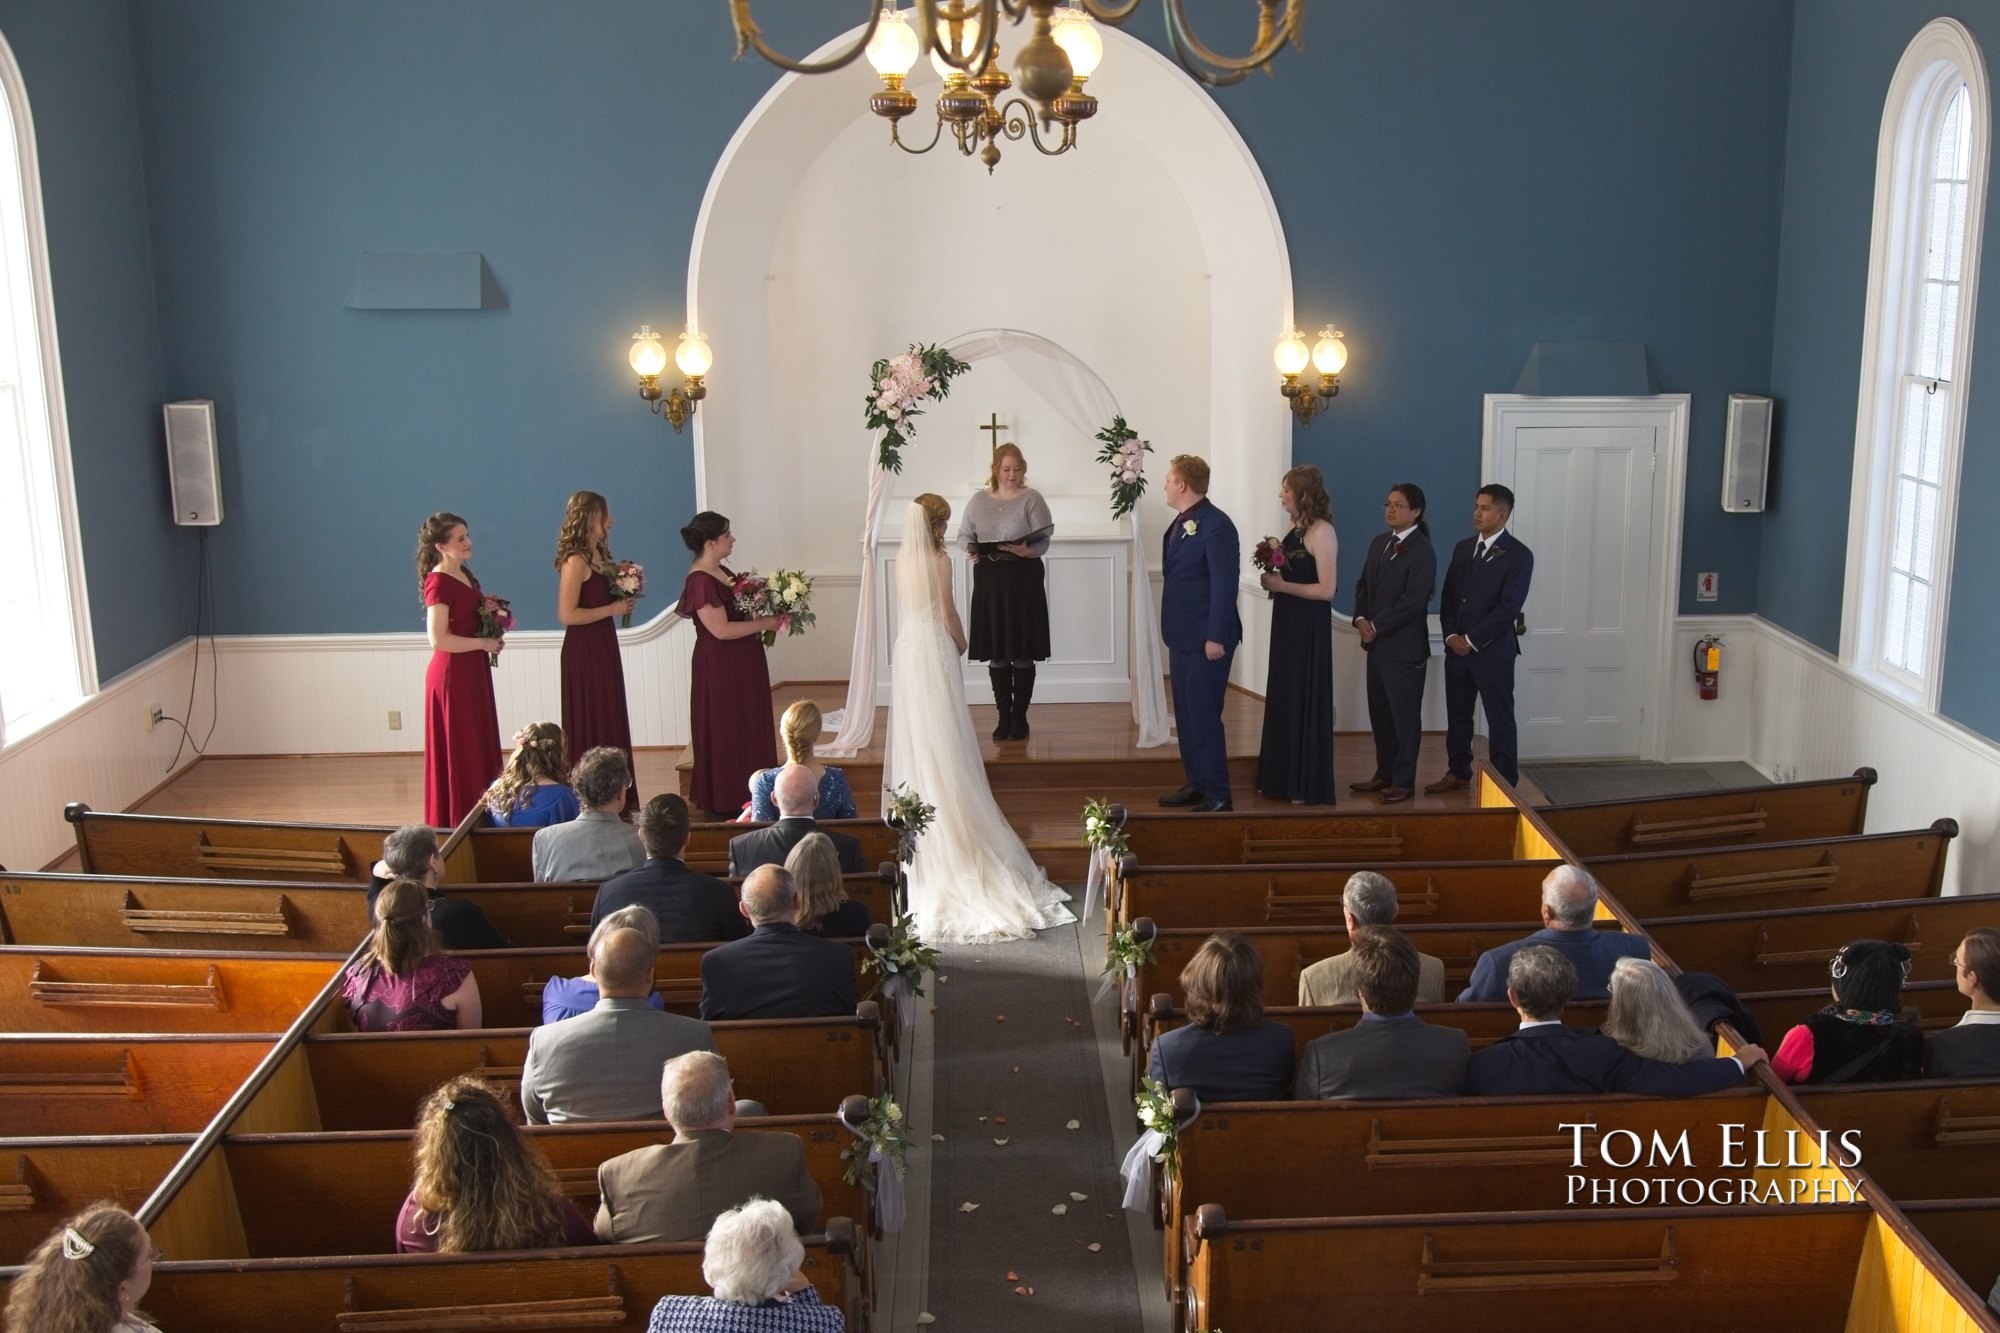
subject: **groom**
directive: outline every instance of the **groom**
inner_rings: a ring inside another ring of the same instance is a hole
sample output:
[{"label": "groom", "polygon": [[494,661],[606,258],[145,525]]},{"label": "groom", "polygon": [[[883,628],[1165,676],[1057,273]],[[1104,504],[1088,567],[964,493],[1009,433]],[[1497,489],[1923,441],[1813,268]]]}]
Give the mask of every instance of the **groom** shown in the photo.
[{"label": "groom", "polygon": [[1242,634],[1236,607],[1239,552],[1238,535],[1229,517],[1207,500],[1210,466],[1199,456],[1179,455],[1170,461],[1162,493],[1177,517],[1164,536],[1161,630],[1168,653],[1178,740],[1187,781],[1181,789],[1159,799],[1163,807],[1189,806],[1204,812],[1232,810],[1222,710],[1233,652]]}]

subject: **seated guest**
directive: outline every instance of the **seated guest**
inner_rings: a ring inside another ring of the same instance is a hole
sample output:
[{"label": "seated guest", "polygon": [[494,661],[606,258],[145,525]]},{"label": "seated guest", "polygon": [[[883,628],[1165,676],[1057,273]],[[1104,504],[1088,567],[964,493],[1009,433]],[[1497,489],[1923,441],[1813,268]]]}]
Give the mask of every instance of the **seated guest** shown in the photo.
[{"label": "seated guest", "polygon": [[721,1214],[707,1233],[702,1272],[713,1296],[671,1295],[663,1297],[653,1309],[646,1333],[845,1333],[845,1316],[837,1309],[823,1305],[801,1266],[805,1253],[783,1205],[761,1198]]},{"label": "seated guest", "polygon": [[1961,942],[1953,958],[1957,989],[1971,1001],[1969,1010],[1955,1027],[1929,1035],[1924,1074],[1934,1078],[1983,1078],[2000,1076],[2000,999],[1995,998],[2000,991],[2000,931],[1980,926],[1970,931]]},{"label": "seated guest", "polygon": [[736,891],[719,880],[687,868],[682,858],[690,828],[690,810],[681,796],[665,792],[650,799],[640,813],[638,833],[648,856],[641,866],[606,881],[598,891],[592,909],[593,926],[611,912],[635,904],[649,909],[657,920],[660,939],[667,942],[705,942],[738,939],[749,929],[738,908]]},{"label": "seated guest", "polygon": [[1520,940],[1484,952],[1477,961],[1467,987],[1456,997],[1460,1001],[1497,1001],[1505,998],[1510,959],[1521,948],[1533,945],[1552,946],[1568,959],[1577,974],[1575,996],[1582,999],[1602,999],[1608,995],[1611,968],[1620,957],[1650,957],[1650,944],[1643,935],[1598,930],[1593,924],[1599,892],[1595,880],[1579,867],[1563,863],[1549,872],[1542,884],[1541,914],[1545,929]]},{"label": "seated guest", "polygon": [[374,867],[367,898],[371,923],[376,919],[375,910],[380,891],[394,879],[414,880],[427,887],[429,920],[447,950],[472,950],[510,947],[510,942],[493,927],[480,907],[468,901],[442,897],[435,891],[444,873],[436,831],[424,824],[400,827],[384,839],[382,859]]},{"label": "seated guest", "polygon": [[852,947],[805,933],[796,924],[800,901],[790,873],[778,865],[759,866],[743,881],[741,910],[754,927],[748,937],[707,951],[701,961],[702,993],[700,1013],[707,1021],[852,1015],[858,1002]]},{"label": "seated guest", "polygon": [[1735,1056],[1670,1063],[1638,1056],[1599,1031],[1566,1026],[1559,1021],[1577,986],[1577,972],[1570,960],[1554,946],[1536,944],[1517,950],[1508,964],[1507,998],[1522,1019],[1518,1031],[1471,1055],[1467,1068],[1467,1092],[1472,1095],[1544,1095],[1597,1092],[1625,1092],[1648,1096],[1685,1097],[1715,1091],[1738,1083],[1747,1069],[1767,1057],[1760,1047],[1745,1044]]},{"label": "seated guest", "polygon": [[625,794],[631,780],[625,754],[613,747],[597,747],[585,752],[574,769],[572,781],[583,811],[572,821],[539,829],[534,835],[531,854],[533,879],[537,882],[605,881],[639,866],[646,859],[638,833],[621,819]]},{"label": "seated guest", "polygon": [[461,1253],[595,1244],[597,1239],[588,1221],[561,1191],[550,1167],[510,1120],[504,1105],[487,1084],[469,1074],[444,1082],[426,1098],[419,1110],[414,1141],[415,1179],[395,1223],[396,1252]]},{"label": "seated guest", "polygon": [[1670,978],[1651,959],[1621,958],[1613,967],[1608,1008],[1601,1031],[1630,1052],[1645,1058],[1677,1064],[1713,1056],[1715,1041],[1705,1032]]},{"label": "seated guest", "polygon": [[1189,1088],[1201,1102],[1281,1100],[1291,1096],[1295,1048],[1289,1028],[1263,1018],[1264,970],[1261,957],[1243,935],[1226,930],[1209,938],[1179,973],[1189,1022],[1160,1036],[1154,1042],[1146,1075],[1168,1089]]},{"label": "seated guest", "polygon": [[[779,818],[776,824],[736,836],[729,843],[729,874],[740,877],[762,865],[782,866],[791,849],[816,827],[813,812],[817,798],[815,780],[806,769],[795,767],[780,770],[773,790]],[[851,874],[865,871],[860,842],[850,835],[832,830],[821,830],[833,841],[843,871]]]},{"label": "seated guest", "polygon": [[661,1089],[664,1114],[674,1133],[673,1143],[646,1147],[606,1160],[598,1169],[600,1204],[594,1227],[600,1240],[623,1243],[700,1239],[721,1213],[755,1198],[773,1198],[785,1206],[797,1232],[818,1230],[823,1197],[809,1170],[802,1140],[786,1132],[737,1130],[733,1088],[726,1060],[711,1052],[691,1052],[666,1063]]},{"label": "seated guest", "polygon": [[[600,993],[595,974],[597,952],[604,938],[619,928],[635,930],[646,939],[652,952],[657,955],[659,945],[657,921],[649,910],[640,906],[628,906],[608,915],[593,928],[587,943],[586,956],[588,969],[585,976],[576,978],[551,977],[542,992],[542,1023],[551,1024],[589,1012],[596,1006]],[[664,1002],[656,990],[648,997],[651,1008],[664,1010]]]},{"label": "seated guest", "polygon": [[5,1328],[11,1333],[83,1333],[156,1333],[155,1326],[135,1309],[150,1287],[155,1263],[160,1257],[144,1227],[124,1207],[98,1201],[70,1218],[36,1245],[13,1280],[5,1303]]},{"label": "seated guest", "polygon": [[839,858],[829,837],[821,831],[807,834],[791,851],[784,864],[793,877],[801,902],[797,924],[805,932],[831,938],[840,938],[864,935],[872,923],[866,905],[846,897]]},{"label": "seated guest", "polygon": [[1420,983],[1422,957],[1401,933],[1388,925],[1363,925],[1352,928],[1349,977],[1364,1013],[1355,1026],[1311,1040],[1302,1053],[1295,1092],[1302,1101],[1341,1098],[1380,1099],[1462,1095],[1470,1050],[1468,1036],[1460,1029],[1426,1023],[1412,1013]]},{"label": "seated guest", "polygon": [[381,917],[372,934],[367,953],[344,980],[343,993],[356,1031],[371,1032],[471,1029],[482,1025],[482,1004],[476,976],[466,960],[447,956],[426,914],[426,887],[412,880],[395,880],[377,898]]},{"label": "seated guest", "polygon": [[787,755],[787,765],[753,772],[749,782],[750,802],[746,818],[763,823],[779,818],[772,794],[777,776],[790,766],[808,770],[816,785],[815,819],[851,819],[858,816],[856,804],[843,770],[820,763],[813,754],[822,729],[822,711],[810,700],[799,700],[787,709],[780,722],[780,737]]},{"label": "seated guest", "polygon": [[[1342,893],[1343,916],[1350,941],[1360,926],[1389,926],[1398,914],[1395,884],[1379,873],[1363,871],[1351,875]],[[1299,974],[1299,1005],[1304,1006],[1343,1006],[1357,1003],[1356,985],[1353,978],[1354,954],[1350,951],[1313,963]],[[1440,959],[1419,953],[1420,973],[1414,1003],[1438,1003],[1446,1000],[1444,965]]]},{"label": "seated guest", "polygon": [[587,1013],[532,1030],[523,1070],[520,1098],[527,1121],[535,1124],[658,1118],[660,1073],[668,1060],[692,1050],[714,1050],[713,1038],[707,1023],[651,1008],[657,950],[639,930],[615,929],[598,942],[592,966],[601,995],[595,1007]]},{"label": "seated guest", "polygon": [[499,826],[542,827],[575,819],[581,810],[575,792],[568,785],[568,774],[564,761],[564,738],[560,726],[550,722],[535,722],[514,734],[515,748],[502,773],[486,793],[485,802],[492,823]]},{"label": "seated guest", "polygon": [[1830,963],[1833,1003],[1786,1032],[1772,1064],[1785,1083],[1829,1084],[1898,1081],[1920,1077],[1926,1057],[1923,1033],[1914,1023],[1900,1021],[1901,990],[1910,966],[1910,950],[1900,943],[1862,939],[1843,946]]}]

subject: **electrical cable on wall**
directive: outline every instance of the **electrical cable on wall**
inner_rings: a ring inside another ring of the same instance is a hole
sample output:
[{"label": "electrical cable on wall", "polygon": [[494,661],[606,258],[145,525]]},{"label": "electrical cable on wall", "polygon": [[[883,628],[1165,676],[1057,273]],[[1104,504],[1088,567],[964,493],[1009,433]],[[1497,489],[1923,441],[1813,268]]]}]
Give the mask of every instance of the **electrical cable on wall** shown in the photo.
[{"label": "electrical cable on wall", "polygon": [[184,711],[190,720],[200,674],[203,614],[207,616],[211,683],[211,717],[202,742],[195,742],[185,721],[163,714],[160,720],[174,725],[182,731],[182,739],[165,771],[172,773],[185,747],[192,746],[197,756],[205,755],[219,717],[219,676],[214,624],[212,574],[208,544],[208,528],[197,528],[200,554],[197,581],[197,601],[194,631],[195,649],[194,668],[191,674],[189,696]]}]

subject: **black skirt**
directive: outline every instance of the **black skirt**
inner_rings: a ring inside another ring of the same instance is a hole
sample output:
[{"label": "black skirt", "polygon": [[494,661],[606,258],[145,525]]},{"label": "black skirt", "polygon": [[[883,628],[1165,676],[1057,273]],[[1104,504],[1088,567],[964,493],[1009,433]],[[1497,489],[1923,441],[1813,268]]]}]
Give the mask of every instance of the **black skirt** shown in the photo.
[{"label": "black skirt", "polygon": [[1046,660],[1050,655],[1050,633],[1044,562],[1039,559],[1011,559],[977,562],[973,568],[973,587],[968,627],[968,657],[972,660],[998,663]]}]

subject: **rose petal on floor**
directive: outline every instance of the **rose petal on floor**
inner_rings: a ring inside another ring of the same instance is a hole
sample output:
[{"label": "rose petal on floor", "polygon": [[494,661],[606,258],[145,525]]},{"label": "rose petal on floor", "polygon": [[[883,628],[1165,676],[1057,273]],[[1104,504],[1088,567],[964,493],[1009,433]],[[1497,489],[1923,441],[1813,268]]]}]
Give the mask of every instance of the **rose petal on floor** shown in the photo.
[{"label": "rose petal on floor", "polygon": [[1055,1215],[1060,1216],[1065,1215],[1068,1211],[1068,1205],[1060,1203],[1055,1205],[1051,1208],[1051,1212]]},{"label": "rose petal on floor", "polygon": [[1080,1120],[1072,1119],[1067,1122],[1065,1128],[1072,1131],[1081,1129]]},{"label": "rose petal on floor", "polygon": [[969,1213],[977,1210],[981,1205],[971,1202],[966,1202],[961,1204],[959,1211],[963,1213]]}]

